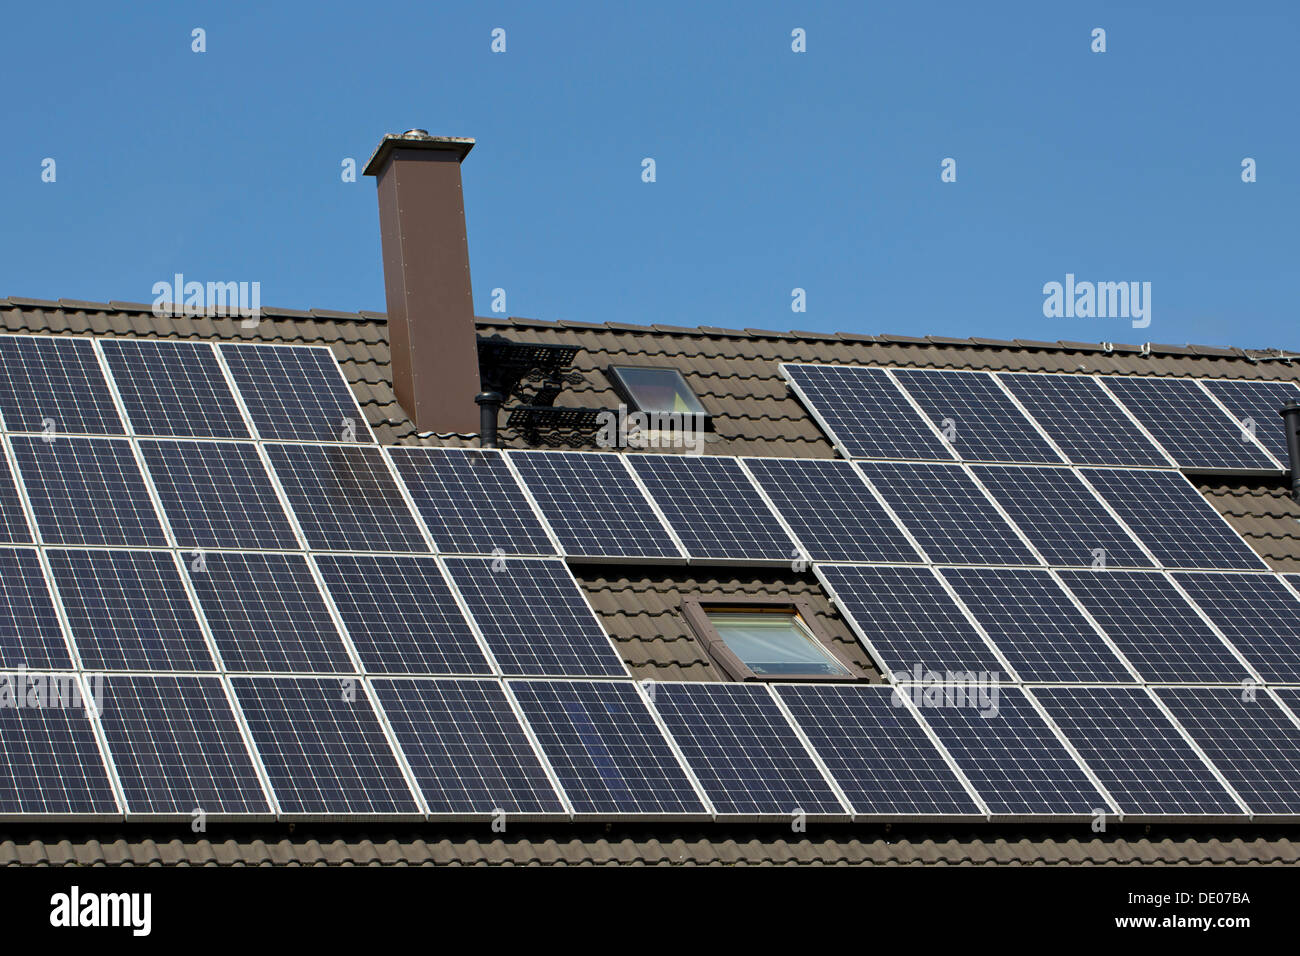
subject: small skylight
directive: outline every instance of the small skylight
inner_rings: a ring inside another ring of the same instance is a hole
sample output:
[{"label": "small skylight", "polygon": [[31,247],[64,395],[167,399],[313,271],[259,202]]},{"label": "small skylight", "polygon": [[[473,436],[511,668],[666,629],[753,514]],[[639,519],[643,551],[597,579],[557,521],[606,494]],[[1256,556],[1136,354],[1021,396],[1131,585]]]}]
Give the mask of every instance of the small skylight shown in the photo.
[{"label": "small skylight", "polygon": [[609,378],[621,396],[634,410],[645,412],[673,413],[707,416],[706,411],[677,369],[657,367],[610,366],[607,371]]},{"label": "small skylight", "polygon": [[792,604],[766,601],[747,601],[734,605],[704,606],[692,598],[683,602],[684,615],[714,662],[727,676],[737,680],[857,680],[863,676],[858,669],[840,657],[816,623],[812,610],[803,601],[797,600]]}]

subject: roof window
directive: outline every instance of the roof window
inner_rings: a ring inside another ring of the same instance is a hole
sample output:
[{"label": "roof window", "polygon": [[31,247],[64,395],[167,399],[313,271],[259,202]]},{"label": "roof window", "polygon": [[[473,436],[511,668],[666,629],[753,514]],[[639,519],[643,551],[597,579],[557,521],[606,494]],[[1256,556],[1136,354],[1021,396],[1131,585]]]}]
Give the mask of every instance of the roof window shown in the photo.
[{"label": "roof window", "polygon": [[725,674],[735,680],[785,681],[792,680],[832,681],[859,680],[865,676],[834,650],[828,637],[822,632],[810,607],[804,601],[774,602],[763,600],[706,605],[688,598],[682,607],[685,617],[713,661]]}]

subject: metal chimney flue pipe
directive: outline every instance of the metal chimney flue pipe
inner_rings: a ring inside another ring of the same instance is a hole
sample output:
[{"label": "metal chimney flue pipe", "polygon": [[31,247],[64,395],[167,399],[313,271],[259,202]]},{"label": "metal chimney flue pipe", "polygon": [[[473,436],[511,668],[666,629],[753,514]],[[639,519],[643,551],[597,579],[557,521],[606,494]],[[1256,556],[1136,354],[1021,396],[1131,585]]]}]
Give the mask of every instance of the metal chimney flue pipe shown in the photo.
[{"label": "metal chimney flue pipe", "polygon": [[1288,400],[1280,410],[1280,414],[1283,418],[1291,473],[1291,490],[1293,499],[1300,503],[1300,403],[1295,400]]}]

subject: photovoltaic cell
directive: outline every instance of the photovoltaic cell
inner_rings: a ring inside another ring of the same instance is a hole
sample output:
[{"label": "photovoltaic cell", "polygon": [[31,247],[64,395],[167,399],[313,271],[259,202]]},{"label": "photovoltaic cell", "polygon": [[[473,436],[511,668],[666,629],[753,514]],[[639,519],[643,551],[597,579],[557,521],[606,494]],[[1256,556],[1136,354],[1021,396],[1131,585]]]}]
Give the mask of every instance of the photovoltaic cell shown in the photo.
[{"label": "photovoltaic cell", "polygon": [[69,337],[0,336],[0,412],[8,431],[62,434],[125,434],[125,429],[117,412],[90,339]]},{"label": "photovoltaic cell", "polygon": [[1015,569],[947,568],[941,573],[1019,675],[1024,681],[1130,683],[1134,679],[1067,594],[1045,570]]},{"label": "photovoltaic cell", "polygon": [[1160,572],[1116,571],[1060,571],[1061,578],[1124,655],[1144,680],[1178,683],[1208,683],[1237,682],[1250,676],[1222,641]]},{"label": "photovoltaic cell", "polygon": [[139,675],[135,676],[109,676],[103,679],[101,720],[107,745],[123,787],[128,813],[158,815],[189,815],[198,808],[207,814],[265,814],[271,812],[238,723],[219,679],[189,676]]},{"label": "photovoltaic cell", "polygon": [[509,455],[567,555],[642,558],[682,557],[667,530],[617,455],[573,452],[527,451]]},{"label": "photovoltaic cell", "polygon": [[626,669],[583,594],[563,563],[557,560],[447,558],[446,567],[494,657],[505,675],[627,676]]},{"label": "photovoltaic cell", "polygon": [[1050,565],[1082,567],[1102,566],[1151,568],[1155,564],[1070,468],[991,466],[972,466],[973,472]]},{"label": "photovoltaic cell", "polygon": [[52,550],[47,552],[53,578],[84,668],[92,670],[213,670],[215,665],[171,552],[155,551]]},{"label": "photovoltaic cell", "polygon": [[817,459],[749,458],[743,462],[789,526],[810,558],[819,561],[867,561],[887,563],[917,563],[922,559],[893,520],[875,498],[849,462]]},{"label": "photovoltaic cell", "polygon": [[551,681],[510,681],[509,686],[577,814],[613,814],[624,815],[702,814],[707,812],[669,744],[631,682]]},{"label": "photovoltaic cell", "polygon": [[1073,463],[1159,467],[1170,462],[1091,375],[1085,375],[999,372],[997,376]]},{"label": "photovoltaic cell", "polygon": [[337,673],[355,670],[303,555],[223,553],[206,553],[201,569],[187,563],[189,576],[217,648],[228,671],[316,672]]},{"label": "photovoltaic cell", "polygon": [[1176,472],[1158,471],[1083,469],[1083,475],[1102,495],[1119,516],[1165,567],[1182,568],[1260,570],[1267,567],[1226,521],[1186,478]]},{"label": "photovoltaic cell", "polygon": [[29,543],[34,541],[7,458],[0,454],[0,543]]},{"label": "photovoltaic cell", "polygon": [[630,457],[630,462],[692,557],[790,561],[798,554],[796,546],[734,458],[640,454]]},{"label": "photovoltaic cell", "polygon": [[100,339],[101,346],[135,434],[174,437],[247,438],[250,434],[211,345],[207,343],[129,339]]},{"label": "photovoltaic cell", "polygon": [[266,445],[267,454],[311,549],[323,550],[426,552],[430,550],[379,449],[366,446]]},{"label": "photovoltaic cell", "polygon": [[[119,810],[85,707],[7,707],[0,709],[0,813],[25,814],[114,814]],[[19,681],[19,689],[26,697],[27,687],[36,675],[29,675]],[[63,682],[76,682],[76,676],[64,675],[57,679]]]},{"label": "photovoltaic cell", "polygon": [[19,668],[71,668],[73,664],[36,551],[31,549],[0,549],[0,664],[6,671]]},{"label": "photovoltaic cell", "polygon": [[1088,687],[1034,688],[1033,693],[1125,814],[1240,814],[1244,812],[1143,688]]},{"label": "photovoltaic cell", "polygon": [[1251,469],[1276,471],[1277,467],[1244,433],[1240,425],[1222,411],[1193,379],[1132,376],[1103,376],[1102,381],[1156,439],[1181,467],[1211,469]]},{"label": "photovoltaic cell", "polygon": [[441,554],[492,554],[498,549],[506,555],[554,555],[555,549],[499,451],[394,447],[386,449]]},{"label": "photovoltaic cell", "polygon": [[1014,532],[1011,526],[963,469],[952,465],[863,462],[859,466],[931,559],[940,563],[1036,565],[1040,563]]},{"label": "photovoltaic cell", "polygon": [[845,811],[808,752],[764,685],[735,683],[655,683],[652,702],[719,815],[727,814],[791,816],[796,813],[845,815]]},{"label": "photovoltaic cell", "polygon": [[38,438],[14,437],[11,445],[44,543],[74,545],[165,546],[167,541],[128,441],[111,439],[61,438],[48,442]]},{"label": "photovoltaic cell", "polygon": [[299,543],[255,446],[250,443],[141,440],[141,452],[178,545],[183,548],[297,549]]},{"label": "photovoltaic cell", "polygon": [[1276,575],[1265,573],[1251,574],[1195,573],[1182,572],[1173,575],[1177,582],[1267,682],[1300,683],[1300,602]]},{"label": "photovoltaic cell", "polygon": [[416,779],[431,814],[524,814],[565,813],[564,809],[505,694],[496,680],[374,680],[373,688]]},{"label": "photovoltaic cell", "polygon": [[491,674],[491,668],[433,557],[320,555],[315,560],[364,668],[370,673],[426,674]]},{"label": "photovoltaic cell", "polygon": [[912,679],[917,668],[943,673],[949,670],[994,673],[1005,670],[985,641],[928,568],[874,567],[839,565],[819,565],[817,570],[865,643],[878,655],[885,671],[907,675],[902,679]]},{"label": "photovoltaic cell", "polygon": [[1202,383],[1235,417],[1242,427],[1253,427],[1255,436],[1278,460],[1285,467],[1289,467],[1289,456],[1283,423],[1280,413],[1282,406],[1289,400],[1300,402],[1300,386],[1294,382],[1241,380],[1209,380]]},{"label": "photovoltaic cell", "polygon": [[894,705],[892,689],[880,685],[778,685],[777,691],[858,815],[981,815],[981,811],[931,739],[906,707]]},{"label": "photovoltaic cell", "polygon": [[1062,459],[1000,387],[990,373],[945,370],[899,369],[892,373],[965,461],[1059,463]]},{"label": "photovoltaic cell", "polygon": [[420,813],[376,714],[359,681],[349,686],[337,679],[259,678],[232,678],[234,691],[282,812],[299,815],[353,814],[400,815]]},{"label": "photovoltaic cell", "polygon": [[281,346],[221,343],[219,347],[260,437],[265,440],[320,442],[373,442],[374,438],[349,386],[341,374],[329,350],[321,346]]}]

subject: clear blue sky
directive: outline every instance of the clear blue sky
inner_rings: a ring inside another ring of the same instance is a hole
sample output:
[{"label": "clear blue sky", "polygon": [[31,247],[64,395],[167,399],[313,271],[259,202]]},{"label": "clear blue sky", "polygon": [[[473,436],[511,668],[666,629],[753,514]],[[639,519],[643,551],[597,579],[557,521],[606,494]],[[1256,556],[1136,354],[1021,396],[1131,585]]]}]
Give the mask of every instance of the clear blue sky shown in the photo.
[{"label": "clear blue sky", "polygon": [[[182,271],[188,279],[261,281],[263,305],[384,310],[375,181],[340,182],[343,157],[363,164],[382,134],[416,127],[479,140],[463,167],[476,312],[490,313],[490,289],[505,288],[509,314],[549,319],[1124,342],[1189,342],[1297,348],[1297,230],[1300,226],[1300,3],[1279,2],[911,3],[195,3],[11,3],[3,13],[0,296],[150,301],[152,284]],[[1081,280],[1151,282],[1152,325],[1135,330],[1127,319],[1044,318],[1042,286],[1069,273]],[[1090,52],[1092,28],[1107,30],[1107,53]],[[944,157],[957,159],[957,183],[939,181]],[[206,29],[207,53],[191,53],[192,28]],[[791,313],[792,288],[806,289],[807,313]],[[1242,158],[1256,159],[1258,182],[1241,182]],[[641,182],[642,158],[656,159],[657,183]],[[494,27],[506,29],[507,53],[490,52]],[[807,53],[791,52],[793,28],[807,30]],[[57,182],[41,182],[43,158],[56,159]]]}]

